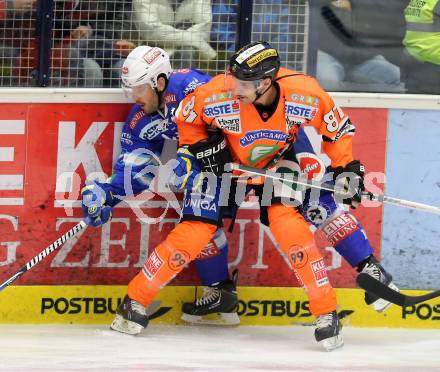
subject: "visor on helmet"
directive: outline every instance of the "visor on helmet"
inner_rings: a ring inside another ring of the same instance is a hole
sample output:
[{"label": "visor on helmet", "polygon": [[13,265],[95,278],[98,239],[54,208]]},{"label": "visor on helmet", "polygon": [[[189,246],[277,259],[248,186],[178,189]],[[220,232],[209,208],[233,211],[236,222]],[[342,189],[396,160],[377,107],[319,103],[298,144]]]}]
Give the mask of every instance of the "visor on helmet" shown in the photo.
[{"label": "visor on helmet", "polygon": [[245,96],[247,97],[252,95],[256,92],[260,85],[263,79],[251,80],[243,80],[236,77],[231,73],[228,70],[225,74],[225,89],[228,91],[232,91],[234,95],[239,96]]},{"label": "visor on helmet", "polygon": [[152,83],[148,82],[134,86],[129,86],[123,83],[122,81],[121,86],[122,87],[125,97],[133,101],[137,100],[136,99],[136,97],[140,97],[144,96],[148,89],[153,89]]}]

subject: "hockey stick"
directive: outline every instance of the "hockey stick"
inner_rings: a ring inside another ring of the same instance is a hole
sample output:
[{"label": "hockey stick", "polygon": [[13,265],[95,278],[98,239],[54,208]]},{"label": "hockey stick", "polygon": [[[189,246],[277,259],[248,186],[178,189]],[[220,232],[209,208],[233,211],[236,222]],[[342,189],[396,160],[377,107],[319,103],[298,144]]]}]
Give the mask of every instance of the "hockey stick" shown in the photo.
[{"label": "hockey stick", "polygon": [[[291,174],[277,173],[265,170],[241,165],[242,164],[228,163],[225,167],[225,171],[231,171],[236,170],[255,175],[262,176],[276,180],[323,190],[334,192],[334,186],[331,184],[314,182],[306,179],[296,178]],[[440,207],[433,206],[429,205],[383,195],[379,194],[374,194],[367,191],[361,192],[361,198],[382,203],[390,204],[408,208],[420,210],[435,214],[440,214]]]},{"label": "hockey stick", "polygon": [[440,290],[435,291],[428,293],[424,295],[416,296],[412,296],[403,294],[392,289],[386,285],[365,273],[360,273],[357,278],[357,284],[364,290],[392,303],[402,307],[410,306],[418,304],[440,296]]},{"label": "hockey stick", "polygon": [[[356,279],[359,287],[373,294],[394,304],[404,307],[418,304],[440,296],[440,290],[435,291],[419,296],[411,296],[395,291],[366,273],[360,273]],[[318,183],[306,180],[294,179],[290,173],[290,178],[286,178],[282,173],[276,173],[264,170],[245,166],[233,163],[229,163],[225,168],[226,171],[236,170],[273,179],[319,189],[334,192],[333,185],[322,183]],[[376,195],[369,192],[363,192],[362,197],[370,200],[374,200],[380,202],[398,205],[409,208],[418,209],[433,213],[440,214],[440,208],[433,206],[423,204],[380,195]]]},{"label": "hockey stick", "polygon": [[47,247],[36,256],[28,262],[22,267],[11,277],[0,285],[0,291],[1,291],[37,264],[50,254],[57,249],[68,240],[74,236],[80,231],[87,225],[84,221],[80,221],[80,222]]}]

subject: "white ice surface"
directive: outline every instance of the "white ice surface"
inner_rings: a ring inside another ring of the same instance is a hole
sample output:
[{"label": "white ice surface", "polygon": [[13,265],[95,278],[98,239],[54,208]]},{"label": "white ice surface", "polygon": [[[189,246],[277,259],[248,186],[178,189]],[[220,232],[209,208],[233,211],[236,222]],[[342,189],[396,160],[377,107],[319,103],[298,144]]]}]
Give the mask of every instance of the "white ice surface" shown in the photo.
[{"label": "white ice surface", "polygon": [[103,326],[65,325],[0,325],[0,370],[28,371],[35,370],[70,371],[74,370],[93,371],[115,370],[122,371],[247,371],[251,370],[282,371],[423,371],[440,370],[440,330],[423,330],[344,328],[345,347],[329,353],[322,350],[314,340],[312,327],[249,327],[227,328],[176,326],[150,326],[139,336],[129,336],[116,333]]}]

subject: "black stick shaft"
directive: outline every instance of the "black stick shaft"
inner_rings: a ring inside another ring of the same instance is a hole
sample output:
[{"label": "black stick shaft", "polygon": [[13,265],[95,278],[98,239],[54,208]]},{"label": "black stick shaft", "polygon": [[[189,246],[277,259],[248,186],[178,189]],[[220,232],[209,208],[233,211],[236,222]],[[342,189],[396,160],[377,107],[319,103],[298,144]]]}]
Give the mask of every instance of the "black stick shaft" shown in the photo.
[{"label": "black stick shaft", "polygon": [[[297,178],[290,174],[277,173],[265,170],[241,165],[242,164],[229,163],[225,168],[226,171],[236,170],[251,174],[262,176],[285,182],[328,191],[334,192],[334,186],[329,184],[316,182],[301,178]],[[440,215],[440,207],[425,204],[387,196],[379,194],[374,194],[367,191],[362,191],[361,197],[368,200],[395,205],[402,207],[419,210]]]}]

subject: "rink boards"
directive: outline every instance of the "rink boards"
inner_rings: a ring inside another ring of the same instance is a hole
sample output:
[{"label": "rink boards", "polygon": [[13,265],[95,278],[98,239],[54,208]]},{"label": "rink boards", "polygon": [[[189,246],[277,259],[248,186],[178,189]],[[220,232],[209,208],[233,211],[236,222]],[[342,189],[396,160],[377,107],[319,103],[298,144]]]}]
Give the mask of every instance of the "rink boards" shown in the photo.
[{"label": "rink boards", "polygon": [[[1,293],[0,310],[0,323],[5,324],[21,323],[28,324],[110,324],[118,304],[126,293],[126,286],[10,286]],[[240,317],[241,325],[278,325],[286,326],[296,324],[309,324],[315,320],[310,314],[308,301],[302,288],[272,287],[238,287],[239,302],[238,313]],[[339,306],[338,311],[339,315],[344,317],[343,324],[358,327],[394,327],[417,328],[440,328],[440,298],[415,306],[404,308],[393,306],[384,314],[379,314],[364,304],[362,291],[358,289],[336,289]],[[168,286],[161,290],[153,306],[152,323],[157,324],[182,324],[180,310],[183,302],[194,300],[194,286]],[[406,294],[416,295],[427,293],[423,291],[405,291]],[[203,291],[199,288],[199,295]]]},{"label": "rink boards", "polygon": [[[23,265],[82,219],[80,188],[86,174],[104,178],[111,174],[112,165],[120,150],[119,139],[121,128],[130,106],[116,90],[61,91],[48,89],[38,89],[15,92],[7,89],[0,94],[0,282],[7,280]],[[164,239],[178,221],[179,211],[169,207],[163,195],[148,202],[142,213],[122,203],[114,211],[114,219],[100,229],[87,228],[16,281],[16,285],[0,293],[0,323],[108,323],[129,281],[141,268],[152,249]],[[379,192],[383,189],[387,195],[423,203],[440,206],[440,148],[437,143],[440,136],[440,98],[433,96],[358,94],[335,94],[336,101],[351,118],[357,129],[354,141],[354,156],[365,162],[372,191]],[[260,224],[258,208],[250,203],[239,211],[233,233],[228,233],[230,270],[239,269],[241,324],[279,324],[306,323],[311,321],[305,297],[269,231]],[[389,206],[363,206],[354,213],[363,226],[375,251],[400,288],[423,289],[440,289],[440,216]],[[436,328],[440,315],[440,302],[434,301],[404,310],[394,307],[385,315],[379,315],[363,304],[363,294],[355,288],[354,271],[320,236],[316,236],[333,286],[343,288],[337,291],[342,312],[354,311],[345,320],[356,326],[375,326]],[[194,268],[190,267],[177,277],[159,296],[162,302],[154,321],[172,323],[179,322],[181,302],[194,298],[193,284],[198,282]],[[316,152],[321,155],[320,137],[309,127],[305,129],[310,135]]]}]

